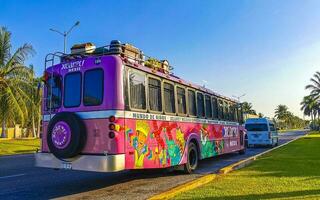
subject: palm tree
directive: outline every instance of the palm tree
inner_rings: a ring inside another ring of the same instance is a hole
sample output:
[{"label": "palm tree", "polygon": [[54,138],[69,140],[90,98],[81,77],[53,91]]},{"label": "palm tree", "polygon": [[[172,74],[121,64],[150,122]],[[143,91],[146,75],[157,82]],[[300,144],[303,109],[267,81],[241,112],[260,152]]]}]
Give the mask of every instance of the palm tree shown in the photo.
[{"label": "palm tree", "polygon": [[320,98],[320,72],[317,71],[310,80],[312,83],[306,86],[305,88],[311,90],[310,96],[312,96],[315,100],[319,100]]},{"label": "palm tree", "polygon": [[288,120],[289,114],[288,107],[285,105],[280,104],[280,106],[279,104],[275,110],[275,117],[278,121],[280,126],[280,124],[284,125],[282,127],[283,129],[285,125],[285,128],[289,127],[288,126]]},{"label": "palm tree", "polygon": [[309,95],[304,97],[302,102],[300,103],[301,105],[301,109],[306,116],[311,116],[311,121],[313,125],[314,128],[315,126],[315,119],[318,114],[318,119],[319,117],[319,110],[320,105],[319,104],[315,99],[313,95]]},{"label": "palm tree", "polygon": [[264,117],[263,113],[258,113],[259,118],[263,118]]},{"label": "palm tree", "polygon": [[288,107],[285,105],[280,104],[280,106],[279,104],[275,110],[275,117],[279,120],[285,120],[287,117],[289,112],[288,111]]},{"label": "palm tree", "polygon": [[247,102],[243,102],[242,105],[242,109],[244,114],[252,114],[256,115],[256,111],[252,108],[252,104]]},{"label": "palm tree", "polygon": [[31,45],[25,44],[20,47],[11,55],[11,34],[5,27],[0,27],[0,120],[2,123],[2,132],[1,137],[5,137],[5,128],[7,123],[12,125],[18,122],[22,124],[24,123],[26,119],[28,114],[27,103],[30,99],[26,92],[31,86],[30,83],[31,76],[30,69],[24,66],[24,61],[31,55],[35,53]]},{"label": "palm tree", "polygon": [[312,113],[315,101],[314,100],[312,97],[313,96],[305,96],[300,104],[301,106],[301,108],[300,108],[303,112],[303,114],[307,116],[311,116],[312,118]]}]

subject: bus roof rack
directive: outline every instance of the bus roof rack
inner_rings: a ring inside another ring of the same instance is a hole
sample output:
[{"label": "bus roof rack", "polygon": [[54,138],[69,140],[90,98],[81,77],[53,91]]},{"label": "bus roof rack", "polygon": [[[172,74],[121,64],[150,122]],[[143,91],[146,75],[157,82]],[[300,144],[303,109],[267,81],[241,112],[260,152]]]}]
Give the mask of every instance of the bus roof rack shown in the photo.
[{"label": "bus roof rack", "polygon": [[[155,58],[147,56],[141,50],[134,46],[128,43],[122,43],[118,40],[112,40],[109,45],[97,47],[92,43],[77,44],[72,46],[70,54],[65,54],[61,52],[51,53],[47,54],[45,61],[45,68],[64,62],[67,62],[75,59],[79,59],[90,56],[114,55],[118,55],[126,59],[131,62],[140,64],[158,71],[168,74],[173,70],[173,67],[168,64],[170,63],[166,60],[159,60]],[[59,63],[55,61],[59,57]]]}]

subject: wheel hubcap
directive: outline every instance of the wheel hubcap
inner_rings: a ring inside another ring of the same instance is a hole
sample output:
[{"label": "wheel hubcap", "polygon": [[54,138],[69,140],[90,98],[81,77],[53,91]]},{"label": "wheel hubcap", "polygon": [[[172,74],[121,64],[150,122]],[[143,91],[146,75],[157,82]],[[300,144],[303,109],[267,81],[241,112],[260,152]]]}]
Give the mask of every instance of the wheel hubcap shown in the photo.
[{"label": "wheel hubcap", "polygon": [[54,146],[59,149],[63,149],[67,147],[69,145],[71,138],[71,130],[68,124],[62,121],[56,123],[52,131],[52,133],[51,138]]}]

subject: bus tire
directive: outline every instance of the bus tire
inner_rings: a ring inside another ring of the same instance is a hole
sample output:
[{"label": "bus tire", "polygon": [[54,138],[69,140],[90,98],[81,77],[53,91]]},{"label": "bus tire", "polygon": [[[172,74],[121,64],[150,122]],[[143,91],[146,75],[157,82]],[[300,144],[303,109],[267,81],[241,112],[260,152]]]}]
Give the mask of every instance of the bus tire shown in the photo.
[{"label": "bus tire", "polygon": [[84,147],[86,139],[86,131],[85,126],[83,122],[76,114],[69,112],[62,112],[55,115],[50,121],[48,126],[47,137],[47,142],[50,152],[54,154],[57,158],[62,159],[72,158],[78,155]]},{"label": "bus tire", "polygon": [[196,144],[194,142],[190,142],[188,146],[187,158],[187,162],[188,163],[184,164],[184,169],[185,173],[190,174],[197,168],[199,159],[199,156]]},{"label": "bus tire", "polygon": [[239,153],[240,155],[244,155],[246,153],[246,149],[247,149],[245,145],[244,148],[240,150],[239,149]]}]

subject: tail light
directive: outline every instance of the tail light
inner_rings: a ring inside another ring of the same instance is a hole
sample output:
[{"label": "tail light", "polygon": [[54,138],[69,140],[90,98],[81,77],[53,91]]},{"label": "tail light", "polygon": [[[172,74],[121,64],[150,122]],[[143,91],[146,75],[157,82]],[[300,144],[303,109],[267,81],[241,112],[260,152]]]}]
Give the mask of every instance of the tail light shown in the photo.
[{"label": "tail light", "polygon": [[111,130],[115,130],[116,127],[115,124],[109,124],[109,129]]},{"label": "tail light", "polygon": [[109,132],[109,138],[113,139],[115,137],[115,133],[113,132]]},{"label": "tail light", "polygon": [[116,118],[115,120],[115,116],[110,116],[109,118],[109,122],[115,122]]}]

